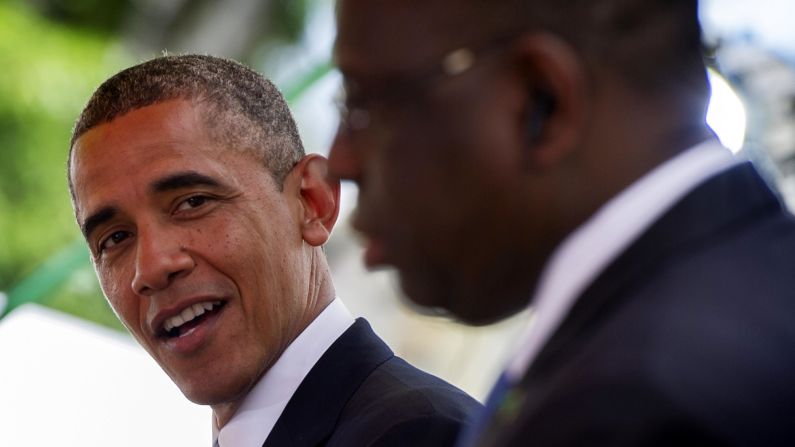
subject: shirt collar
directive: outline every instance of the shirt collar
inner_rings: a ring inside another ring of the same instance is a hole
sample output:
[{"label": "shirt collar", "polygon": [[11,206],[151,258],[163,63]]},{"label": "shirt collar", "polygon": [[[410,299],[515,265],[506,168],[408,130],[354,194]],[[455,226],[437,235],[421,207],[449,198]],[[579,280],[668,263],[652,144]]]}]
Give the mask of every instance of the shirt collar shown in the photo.
[{"label": "shirt collar", "polygon": [[636,181],[605,204],[590,218],[562,241],[552,254],[544,268],[531,303],[535,309],[518,346],[518,351],[513,357],[506,370],[509,379],[516,382],[524,375],[535,357],[566,315],[580,294],[603,270],[613,260],[680,199],[706,179],[738,162],[718,141],[711,139],[684,151],[660,165]]},{"label": "shirt collar", "polygon": [[243,403],[226,425],[218,430],[213,416],[213,442],[217,439],[222,447],[260,447],[264,442],[289,401],[307,374],[326,351],[354,322],[354,318],[340,299],[334,299],[285,350],[278,360],[262,377],[247,395]]}]

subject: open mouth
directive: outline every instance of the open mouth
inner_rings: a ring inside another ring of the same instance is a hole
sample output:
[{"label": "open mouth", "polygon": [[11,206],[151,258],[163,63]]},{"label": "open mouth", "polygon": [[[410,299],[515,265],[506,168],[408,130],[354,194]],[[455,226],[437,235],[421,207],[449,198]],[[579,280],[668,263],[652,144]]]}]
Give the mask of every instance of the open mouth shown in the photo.
[{"label": "open mouth", "polygon": [[197,303],[187,307],[178,314],[165,320],[159,334],[160,338],[170,339],[182,336],[190,332],[206,320],[220,311],[226,302],[218,301],[209,301]]}]

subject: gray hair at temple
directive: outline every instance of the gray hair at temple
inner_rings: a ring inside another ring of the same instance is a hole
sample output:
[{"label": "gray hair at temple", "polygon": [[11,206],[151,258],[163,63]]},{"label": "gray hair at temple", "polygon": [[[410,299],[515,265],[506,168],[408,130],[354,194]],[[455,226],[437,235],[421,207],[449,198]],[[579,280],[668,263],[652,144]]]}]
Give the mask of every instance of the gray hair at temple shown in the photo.
[{"label": "gray hair at temple", "polygon": [[[71,154],[76,140],[87,131],[137,109],[169,100],[184,99],[195,101],[202,106],[202,114],[210,137],[234,149],[251,150],[258,154],[280,188],[289,171],[305,154],[295,123],[284,98],[273,84],[258,73],[235,61],[206,55],[177,55],[159,57],[123,70],[100,85],[89,100],[75,124],[70,145],[68,167],[71,163]],[[73,193],[72,179],[69,175],[69,191]]]}]

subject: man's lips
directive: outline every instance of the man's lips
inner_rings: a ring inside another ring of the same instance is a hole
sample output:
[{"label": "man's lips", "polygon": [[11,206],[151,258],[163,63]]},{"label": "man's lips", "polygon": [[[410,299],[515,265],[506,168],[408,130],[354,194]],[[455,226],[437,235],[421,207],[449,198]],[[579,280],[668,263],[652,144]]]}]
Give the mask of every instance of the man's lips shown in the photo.
[{"label": "man's lips", "polygon": [[365,248],[363,258],[365,264],[369,269],[386,263],[384,244],[381,239],[373,237],[366,237],[365,242]]},{"label": "man's lips", "polygon": [[362,212],[363,208],[361,203],[359,203],[351,219],[351,226],[362,238],[364,249],[364,253],[363,260],[366,267],[371,268],[381,265],[387,264],[385,244],[383,238],[378,235],[378,232],[374,231],[365,218],[365,214]]}]

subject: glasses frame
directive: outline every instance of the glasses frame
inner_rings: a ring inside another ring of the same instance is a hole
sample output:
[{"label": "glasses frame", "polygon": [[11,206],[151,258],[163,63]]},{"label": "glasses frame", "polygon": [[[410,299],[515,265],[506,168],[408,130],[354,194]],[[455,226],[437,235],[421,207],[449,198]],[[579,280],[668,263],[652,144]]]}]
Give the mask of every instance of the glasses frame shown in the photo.
[{"label": "glasses frame", "polygon": [[438,83],[458,77],[470,71],[485,59],[486,55],[502,49],[516,38],[517,33],[511,33],[475,46],[469,46],[459,47],[445,54],[440,61],[434,64],[429,68],[418,73],[390,83],[388,87],[383,87],[367,95],[356,92],[357,88],[355,83],[343,81],[343,85],[338,96],[335,101],[339,115],[339,131],[349,134],[366,130],[371,127],[373,114],[372,110],[377,105],[382,105],[417,97]]}]

